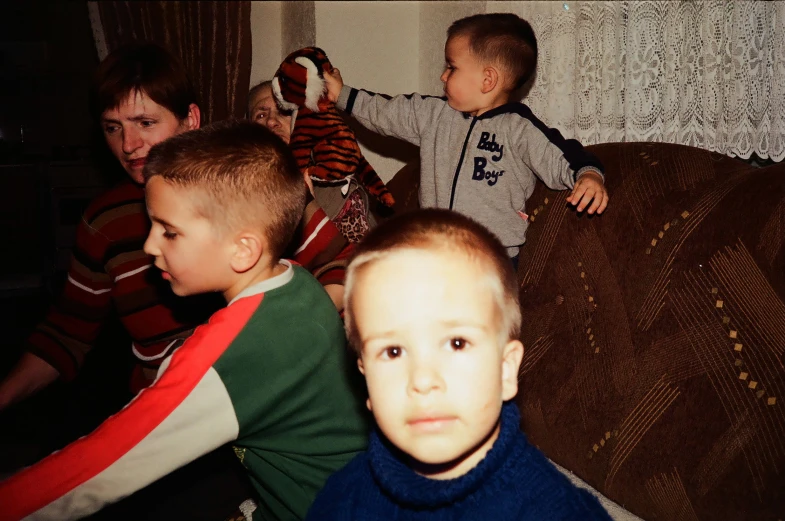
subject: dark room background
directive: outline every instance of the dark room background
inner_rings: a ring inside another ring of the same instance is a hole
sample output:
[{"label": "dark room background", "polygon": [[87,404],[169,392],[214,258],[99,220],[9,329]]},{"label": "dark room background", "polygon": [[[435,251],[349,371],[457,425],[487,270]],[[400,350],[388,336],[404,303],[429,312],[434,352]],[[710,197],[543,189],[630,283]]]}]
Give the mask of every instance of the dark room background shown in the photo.
[{"label": "dark room background", "polygon": [[73,239],[74,228],[86,203],[111,180],[104,168],[96,168],[94,158],[102,156],[88,113],[88,95],[89,83],[98,61],[85,2],[45,2],[37,0],[0,2],[0,174],[2,181],[0,192],[0,242],[3,253],[0,257],[0,326],[5,333],[0,359],[0,374],[4,372],[17,356],[23,340],[61,285]]}]

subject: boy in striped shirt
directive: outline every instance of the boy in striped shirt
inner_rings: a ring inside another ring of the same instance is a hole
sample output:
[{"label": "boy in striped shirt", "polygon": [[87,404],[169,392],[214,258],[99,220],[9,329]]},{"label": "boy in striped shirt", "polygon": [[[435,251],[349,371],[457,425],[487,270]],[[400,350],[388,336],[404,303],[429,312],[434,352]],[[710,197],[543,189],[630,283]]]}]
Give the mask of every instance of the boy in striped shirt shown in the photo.
[{"label": "boy in striped shirt", "polygon": [[248,122],[234,122],[189,132],[167,140],[150,151],[145,169],[147,209],[153,224],[144,248],[178,296],[220,291],[229,305],[196,330],[162,365],[155,383],[137,396],[126,408],[102,424],[97,430],[0,484],[0,519],[78,519],[128,495],[219,446],[232,442],[258,493],[253,519],[301,519],[329,475],[366,447],[367,421],[348,375],[344,333],[338,313],[322,287],[306,270],[279,259],[303,214],[306,193],[301,176],[286,146],[266,129]]}]

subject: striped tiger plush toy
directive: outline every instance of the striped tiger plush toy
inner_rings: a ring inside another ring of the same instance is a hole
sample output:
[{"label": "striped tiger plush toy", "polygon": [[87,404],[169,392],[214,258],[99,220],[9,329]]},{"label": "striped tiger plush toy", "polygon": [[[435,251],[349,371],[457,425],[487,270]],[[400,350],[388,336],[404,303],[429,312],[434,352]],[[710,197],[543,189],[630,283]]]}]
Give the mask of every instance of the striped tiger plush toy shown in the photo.
[{"label": "striped tiger plush toy", "polygon": [[346,124],[332,102],[328,100],[322,72],[332,72],[332,65],[322,49],[315,47],[307,47],[291,53],[281,64],[272,81],[272,90],[280,107],[293,112],[294,127],[290,139],[290,145],[299,166],[318,185],[348,185],[353,177],[372,195],[387,207],[393,207],[394,199],[376,172],[364,157],[359,147],[354,133]]}]

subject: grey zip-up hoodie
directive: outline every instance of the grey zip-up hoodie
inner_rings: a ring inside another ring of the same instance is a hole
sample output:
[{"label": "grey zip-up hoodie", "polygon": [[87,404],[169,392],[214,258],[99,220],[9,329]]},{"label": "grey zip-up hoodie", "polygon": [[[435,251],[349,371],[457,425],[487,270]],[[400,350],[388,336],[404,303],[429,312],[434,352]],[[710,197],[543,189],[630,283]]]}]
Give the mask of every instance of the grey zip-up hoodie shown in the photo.
[{"label": "grey zip-up hoodie", "polygon": [[421,175],[419,199],[421,207],[433,207],[453,209],[471,217],[488,228],[499,238],[511,257],[515,256],[524,242],[528,222],[517,212],[525,212],[525,203],[533,191],[537,176],[551,189],[572,189],[577,178],[588,170],[603,172],[602,164],[577,141],[564,139],[557,130],[549,128],[537,118],[525,104],[516,102],[503,105],[476,117],[452,109],[444,98],[414,94],[391,97],[344,86],[336,105],[357,119],[360,124],[380,134],[398,137],[420,147]]}]

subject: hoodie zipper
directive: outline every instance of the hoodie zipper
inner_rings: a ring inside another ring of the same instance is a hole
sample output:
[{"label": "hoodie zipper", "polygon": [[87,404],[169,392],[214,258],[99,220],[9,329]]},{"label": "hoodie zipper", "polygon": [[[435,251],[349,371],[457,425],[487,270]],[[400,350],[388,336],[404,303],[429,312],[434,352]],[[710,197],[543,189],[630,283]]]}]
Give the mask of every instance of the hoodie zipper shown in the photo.
[{"label": "hoodie zipper", "polygon": [[461,167],[463,163],[468,142],[477,119],[475,116],[473,119],[468,130],[467,134],[462,150],[458,164],[456,168],[452,185],[449,207],[451,211],[453,208],[454,199],[456,187]]}]

